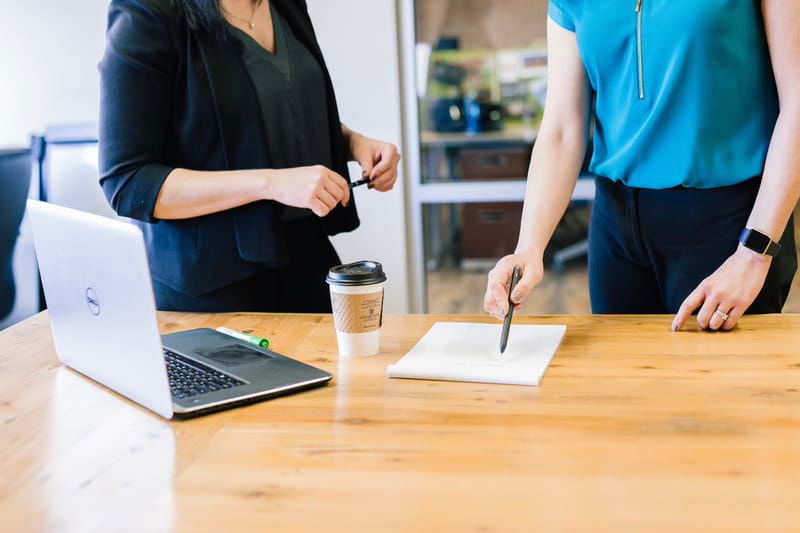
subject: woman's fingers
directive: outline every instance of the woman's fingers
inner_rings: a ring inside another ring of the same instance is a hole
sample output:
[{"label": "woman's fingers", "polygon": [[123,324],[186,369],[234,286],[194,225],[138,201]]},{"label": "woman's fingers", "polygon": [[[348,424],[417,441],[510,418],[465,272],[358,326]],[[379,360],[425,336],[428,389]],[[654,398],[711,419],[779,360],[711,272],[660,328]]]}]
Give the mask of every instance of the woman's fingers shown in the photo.
[{"label": "woman's fingers", "polygon": [[487,286],[487,297],[491,297],[494,303],[491,307],[493,312],[486,310],[491,314],[500,319],[508,313],[508,292],[511,278],[514,266],[507,258],[502,258],[489,274]]},{"label": "woman's fingers", "polygon": [[734,306],[721,302],[720,302],[715,305],[713,310],[711,311],[711,315],[707,329],[716,331],[723,327],[723,323],[724,325],[730,317],[730,313],[733,307]]},{"label": "woman's fingers", "polygon": [[335,208],[340,201],[335,197],[327,190],[324,188],[319,188],[315,194],[315,198],[323,203],[327,209],[326,214]]},{"label": "woman's fingers", "polygon": [[373,168],[370,174],[370,179],[373,180],[396,167],[400,160],[400,156],[396,145],[385,143],[380,146],[377,155],[377,163]]},{"label": "woman's fingers", "polygon": [[521,276],[511,296],[512,304],[516,309],[520,309],[520,304],[529,294],[532,289],[542,280],[543,272],[541,261],[531,260],[525,256],[519,255],[509,255],[502,258],[489,273],[486,292],[484,298],[484,309],[491,315],[502,320],[509,310],[509,292],[514,269],[518,266],[521,270]]},{"label": "woman's fingers", "polygon": [[496,317],[500,318],[507,313],[508,300],[506,278],[503,270],[494,270],[489,279],[487,289],[487,297],[491,298],[493,304],[491,307],[493,311],[489,313]]},{"label": "woman's fingers", "polygon": [[[702,305],[697,314],[697,321],[699,329],[717,329],[710,327],[715,314],[715,311],[722,305],[722,296],[710,286],[707,282],[703,282],[700,287],[704,296]],[[724,307],[721,311],[725,311]]]},{"label": "woman's fingers", "polygon": [[321,183],[323,189],[334,198],[335,202],[331,209],[334,209],[336,203],[340,203],[345,206],[349,200],[349,186],[345,184],[343,179],[340,181],[335,178],[339,175],[331,171],[331,176]]},{"label": "woman's fingers", "polygon": [[487,289],[484,298],[484,309],[488,314],[496,317],[500,314],[496,304],[496,300],[493,295],[491,291]]},{"label": "woman's fingers", "polygon": [[[697,324],[700,329],[713,331],[734,329],[748,306],[739,304],[736,300],[730,300],[712,290],[710,286],[704,282],[689,295],[681,306],[673,322],[673,331],[680,330],[684,324],[695,310],[699,308],[697,315]],[[717,313],[718,309],[722,313]]]},{"label": "woman's fingers", "polygon": [[[349,184],[345,179],[335,172],[321,165],[317,165],[309,168],[310,176],[310,196],[320,198],[327,206],[329,203],[328,196],[333,197],[334,203],[330,207],[331,211],[340,202],[346,206],[350,199],[350,193]],[[311,197],[306,199],[311,202]]]},{"label": "woman's fingers", "polygon": [[505,282],[506,278],[503,260],[501,260],[489,273],[487,281],[487,286],[484,298],[484,308],[486,312],[496,318],[501,318],[505,313],[505,308],[503,307],[504,297],[506,293]]},{"label": "woman's fingers", "polygon": [[684,301],[680,307],[678,312],[672,323],[672,330],[676,331],[680,330],[694,310],[698,308],[703,303],[705,296],[701,285],[695,289]]},{"label": "woman's fingers", "polygon": [[401,158],[396,145],[366,139],[358,151],[358,162],[361,167],[363,177],[369,180],[369,188],[384,192],[391,190],[398,178],[398,165]]},{"label": "woman's fingers", "polygon": [[328,181],[326,181],[326,189],[332,192],[334,186],[339,193],[334,195],[345,207],[350,202],[351,194],[349,183],[344,177],[329,169],[328,174]]},{"label": "woman's fingers", "polygon": [[345,180],[341,176],[327,168],[321,166],[313,167],[314,177],[313,185],[308,200],[307,198],[308,206],[313,212],[319,216],[325,216],[337,206],[337,204],[347,205],[350,199],[350,191],[349,186]]},{"label": "woman's fingers", "polygon": [[361,157],[358,162],[362,170],[362,178],[366,178],[371,176],[374,166],[372,159],[373,156],[371,154],[367,157]]},{"label": "woman's fingers", "polygon": [[728,319],[724,323],[721,328],[726,331],[729,331],[735,328],[739,320],[743,315],[746,309],[746,308],[742,306],[738,306],[728,311]]},{"label": "woman's fingers", "polygon": [[395,152],[393,155],[387,170],[381,173],[377,173],[379,168],[385,168],[382,160],[378,167],[375,168],[376,174],[371,180],[370,188],[374,188],[382,193],[392,189],[398,177],[398,167],[401,157],[399,153]]},{"label": "woman's fingers", "polygon": [[381,192],[386,192],[392,189],[397,181],[398,175],[396,167],[375,178],[370,182],[370,186]]},{"label": "woman's fingers", "polygon": [[522,275],[511,296],[512,301],[517,304],[522,303],[527,297],[533,288],[540,282],[541,282],[543,273],[535,269],[532,265],[528,264],[523,267]]},{"label": "woman's fingers", "polygon": [[697,317],[698,326],[705,330],[733,329],[743,314],[747,310],[763,287],[772,261],[741,247],[712,274],[700,283],[683,304],[673,324],[679,328],[695,308],[701,307]]},{"label": "woman's fingers", "polygon": [[330,209],[318,198],[314,197],[311,200],[308,206],[316,216],[320,217],[324,217],[329,213]]}]

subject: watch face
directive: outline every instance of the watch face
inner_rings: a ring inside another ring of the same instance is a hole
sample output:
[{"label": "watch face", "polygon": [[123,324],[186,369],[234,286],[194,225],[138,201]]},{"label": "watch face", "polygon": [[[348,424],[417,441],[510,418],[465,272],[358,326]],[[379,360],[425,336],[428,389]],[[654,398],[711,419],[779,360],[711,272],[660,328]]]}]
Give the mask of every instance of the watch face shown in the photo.
[{"label": "watch face", "polygon": [[767,249],[771,241],[771,240],[767,235],[751,229],[748,233],[743,243],[746,247],[751,249],[760,253],[764,253]]}]

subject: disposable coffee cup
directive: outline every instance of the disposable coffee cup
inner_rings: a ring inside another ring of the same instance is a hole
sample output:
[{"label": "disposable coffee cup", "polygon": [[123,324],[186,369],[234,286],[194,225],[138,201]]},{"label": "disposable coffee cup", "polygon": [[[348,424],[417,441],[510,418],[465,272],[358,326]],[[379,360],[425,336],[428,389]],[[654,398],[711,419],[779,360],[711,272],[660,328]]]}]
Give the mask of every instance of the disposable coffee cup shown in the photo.
[{"label": "disposable coffee cup", "polygon": [[361,261],[331,268],[326,280],[329,285],[339,352],[342,357],[366,357],[377,354],[379,350],[383,310],[385,274],[380,263],[373,261]]}]

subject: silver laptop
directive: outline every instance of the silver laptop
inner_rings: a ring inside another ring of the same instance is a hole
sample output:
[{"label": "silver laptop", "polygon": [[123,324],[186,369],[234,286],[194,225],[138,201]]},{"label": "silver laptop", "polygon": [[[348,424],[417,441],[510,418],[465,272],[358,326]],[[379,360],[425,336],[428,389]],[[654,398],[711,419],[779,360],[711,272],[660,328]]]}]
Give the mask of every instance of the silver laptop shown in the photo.
[{"label": "silver laptop", "polygon": [[166,418],[189,417],[323,385],[333,377],[330,373],[228,336],[211,329],[197,329],[159,336],[154,299],[143,235],[136,225],[51,204],[29,200],[27,205],[33,228],[35,245],[57,356],[66,365]]}]

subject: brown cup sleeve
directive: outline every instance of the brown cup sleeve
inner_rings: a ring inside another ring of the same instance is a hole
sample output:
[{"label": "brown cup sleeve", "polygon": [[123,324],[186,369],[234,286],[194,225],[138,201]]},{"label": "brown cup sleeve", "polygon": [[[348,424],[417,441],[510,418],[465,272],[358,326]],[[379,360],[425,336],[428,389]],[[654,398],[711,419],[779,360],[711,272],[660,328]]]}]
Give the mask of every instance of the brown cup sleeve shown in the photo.
[{"label": "brown cup sleeve", "polygon": [[362,294],[345,294],[331,291],[331,299],[335,326],[337,331],[348,333],[365,333],[377,330],[382,326],[384,291],[381,289],[377,292]]}]

